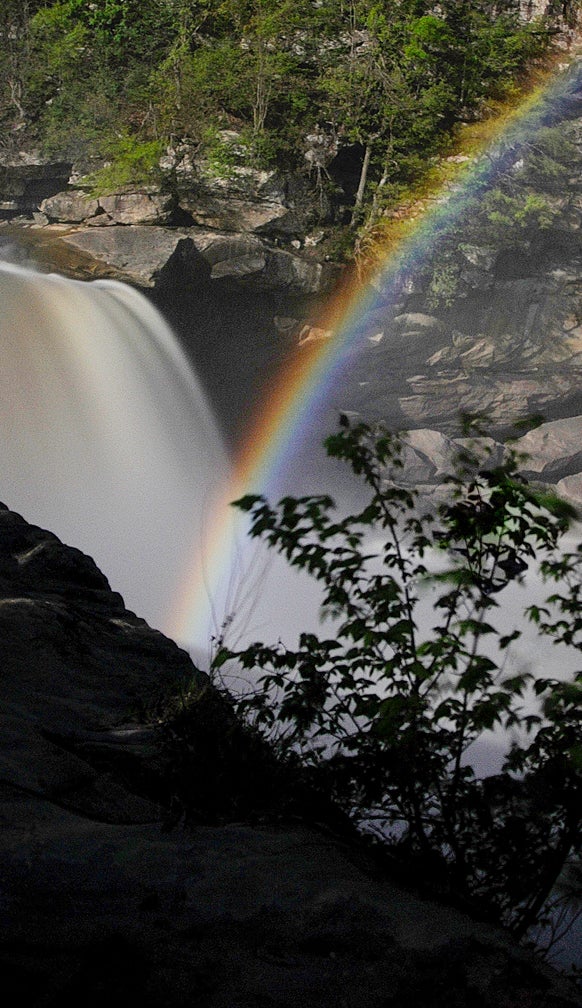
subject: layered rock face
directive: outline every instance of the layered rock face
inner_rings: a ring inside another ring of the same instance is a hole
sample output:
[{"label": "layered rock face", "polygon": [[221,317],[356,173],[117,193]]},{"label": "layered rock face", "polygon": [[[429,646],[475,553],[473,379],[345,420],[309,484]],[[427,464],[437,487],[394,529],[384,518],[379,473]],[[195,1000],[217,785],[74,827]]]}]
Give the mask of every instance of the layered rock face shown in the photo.
[{"label": "layered rock face", "polygon": [[197,160],[196,150],[184,142],[161,160],[162,181],[157,185],[126,187],[106,195],[94,196],[81,171],[71,161],[54,163],[28,151],[0,158],[0,215],[21,225],[54,230],[98,269],[144,287],[155,287],[161,272],[173,268],[172,259],[179,243],[189,242],[194,277],[208,263],[211,278],[250,282],[259,289],[320,295],[330,290],[339,271],[332,264],[319,262],[316,254],[302,254],[317,245],[318,233],[311,233],[316,222],[332,209],[323,210],[309,179],[237,165],[216,170],[209,162]]},{"label": "layered rock face", "polygon": [[468,447],[483,459],[485,465],[494,466],[501,464],[508,450],[516,451],[521,458],[520,472],[532,485],[544,490],[552,490],[578,508],[582,507],[582,416],[575,416],[541,424],[533,430],[517,438],[512,438],[509,445],[490,437],[474,438],[450,437],[438,430],[427,428],[411,429],[403,434],[402,468],[397,475],[398,481],[417,489],[424,495],[450,500],[449,490],[443,485],[447,477],[455,472],[459,454]]},{"label": "layered rock face", "polygon": [[229,280],[252,286],[255,290],[315,294],[330,288],[337,271],[332,265],[308,261],[286,250],[265,245],[256,235],[214,231],[201,228],[160,227],[152,228],[139,224],[129,228],[120,226],[99,230],[79,229],[63,239],[67,244],[118,272],[120,276],[143,287],[154,287],[164,273],[170,276],[178,264],[188,271],[193,281],[203,278],[210,280]]},{"label": "layered rock face", "polygon": [[[369,1008],[408,1005],[430,1008],[527,1005],[531,1008],[566,1008],[582,1003],[564,980],[512,945],[504,935],[449,908],[419,898],[385,878],[354,845],[299,821],[236,821],[201,821],[187,829],[168,818],[168,795],[153,795],[160,778],[160,751],[156,741],[160,694],[192,681],[211,690],[183,652],[128,611],[90,559],[4,509],[0,511],[0,619],[3,731],[0,746],[0,861],[3,883],[0,911],[0,959],[6,989],[16,990],[26,1008],[139,1004],[147,1008],[257,1008],[264,1005]],[[210,702],[200,724],[207,748],[199,748],[196,779],[225,780],[224,737],[233,731],[226,709]],[[243,766],[247,753],[239,736],[236,757]]]},{"label": "layered rock face", "polygon": [[0,158],[0,220],[10,218],[17,214],[32,214],[38,210],[43,199],[52,195],[67,184],[72,166],[70,162],[62,161],[51,162],[34,152],[23,151],[15,154],[1,153]]}]

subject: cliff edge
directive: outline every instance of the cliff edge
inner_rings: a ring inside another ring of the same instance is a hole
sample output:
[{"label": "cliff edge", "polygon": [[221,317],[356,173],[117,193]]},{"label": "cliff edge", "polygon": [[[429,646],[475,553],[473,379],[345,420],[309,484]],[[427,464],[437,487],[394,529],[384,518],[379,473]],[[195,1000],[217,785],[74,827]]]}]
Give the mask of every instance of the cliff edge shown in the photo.
[{"label": "cliff edge", "polygon": [[[307,1005],[311,1008],[415,1006],[566,1008],[582,1003],[568,983],[495,929],[473,921],[456,910],[419,898],[383,876],[354,844],[295,816],[262,817],[230,802],[238,814],[201,815],[186,828],[169,811],[157,734],[168,697],[193,683],[207,699],[215,726],[205,734],[234,737],[228,708],[180,649],[127,610],[91,560],[4,508],[0,512],[0,650],[3,731],[0,746],[0,860],[3,885],[0,906],[0,955],[5,987],[18,992],[20,1004],[32,1007],[85,1005],[200,1006],[230,1008]],[[198,746],[198,785],[219,786],[223,745]],[[243,734],[236,737],[237,757],[244,766],[247,755]]]}]

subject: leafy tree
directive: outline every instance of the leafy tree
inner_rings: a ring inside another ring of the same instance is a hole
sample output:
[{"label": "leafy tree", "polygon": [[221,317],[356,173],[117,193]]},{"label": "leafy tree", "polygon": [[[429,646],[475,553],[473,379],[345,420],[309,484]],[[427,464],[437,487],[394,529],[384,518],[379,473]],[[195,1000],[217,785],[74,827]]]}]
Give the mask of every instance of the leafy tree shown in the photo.
[{"label": "leafy tree", "polygon": [[[362,145],[361,175],[355,198],[352,225],[364,219],[366,228],[375,223],[384,199],[393,195],[395,186],[423,173],[429,155],[436,152],[456,122],[476,112],[486,97],[502,93],[533,57],[541,53],[549,38],[546,29],[538,23],[522,23],[514,6],[484,2],[478,3],[453,0],[437,5],[407,2],[396,4],[356,0],[344,6],[344,30],[334,29],[345,45],[334,49],[328,64],[323,56],[321,81],[327,118],[334,123],[337,135],[346,143]],[[363,217],[361,210],[367,201],[371,210]],[[371,203],[367,196],[371,187],[373,194]]]},{"label": "leafy tree", "polygon": [[0,10],[0,117],[10,126],[19,130],[26,121],[26,80],[30,58],[30,21],[42,0],[5,0]]},{"label": "leafy tree", "polygon": [[516,3],[496,0],[445,0],[436,6],[427,0],[323,0],[300,5],[291,0],[26,0],[5,0],[0,11],[0,113],[6,136],[16,135],[51,152],[104,157],[118,135],[133,136],[137,144],[186,138],[204,145],[204,133],[226,128],[246,132],[255,164],[303,165],[303,146],[307,133],[318,124],[360,157],[360,179],[355,189],[352,224],[372,225],[399,188],[421,174],[457,120],[477,113],[486,98],[503,90],[546,45],[549,35],[544,23],[523,24]]},{"label": "leafy tree", "polygon": [[[540,916],[564,864],[580,853],[582,778],[582,671],[569,680],[505,671],[504,656],[522,629],[501,635],[494,622],[506,585],[521,579],[529,564],[541,560],[542,575],[558,586],[546,605],[529,609],[529,619],[557,641],[579,648],[582,637],[582,547],[562,555],[559,544],[573,511],[559,499],[535,491],[519,476],[515,451],[499,466],[469,448],[461,453],[458,473],[450,479],[451,499],[436,515],[420,515],[415,495],[393,480],[403,462],[398,438],[343,419],[339,432],[325,442],[329,455],[346,461],[365,484],[369,500],[357,514],[338,518],[329,496],[284,497],[274,509],[261,497],[243,497],[236,505],[251,514],[251,536],[262,537],[294,565],[311,573],[322,585],[324,610],[337,620],[331,637],[303,633],[296,649],[257,643],[240,652],[219,649],[215,667],[234,657],[245,668],[259,670],[259,690],[239,700],[239,710],[283,752],[292,753],[327,782],[328,792],[361,823],[374,824],[398,861],[443,890],[523,935]],[[501,772],[480,778],[473,765],[473,745],[485,733],[500,729],[507,731],[508,749]],[[422,585],[432,586],[435,623],[429,632],[419,624],[419,595]]]}]

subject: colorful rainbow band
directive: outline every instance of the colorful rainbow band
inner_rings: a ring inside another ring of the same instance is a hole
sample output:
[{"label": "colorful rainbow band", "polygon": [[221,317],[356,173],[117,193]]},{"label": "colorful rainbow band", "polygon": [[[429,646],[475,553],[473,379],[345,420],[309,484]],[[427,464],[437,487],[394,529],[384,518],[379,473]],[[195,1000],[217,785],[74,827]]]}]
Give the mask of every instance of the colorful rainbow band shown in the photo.
[{"label": "colorful rainbow band", "polygon": [[512,147],[543,124],[559,117],[561,107],[577,90],[579,73],[576,62],[573,67],[548,72],[545,77],[510,113],[503,116],[492,138],[470,162],[459,163],[454,185],[434,195],[431,208],[417,218],[409,235],[385,255],[383,261],[363,278],[352,278],[332,300],[318,326],[334,335],[301,347],[283,369],[258,406],[234,462],[230,481],[216,507],[199,555],[191,559],[182,584],[173,603],[169,622],[173,636],[181,643],[204,640],[221,629],[211,624],[209,598],[231,574],[233,563],[232,510],[227,505],[247,492],[269,494],[303,443],[314,417],[326,402],[330,388],[338,387],[351,350],[366,333],[370,313],[389,303],[404,276],[416,270],[434,254],[442,236],[461,225],[468,206],[479,191],[486,187],[512,156]]}]

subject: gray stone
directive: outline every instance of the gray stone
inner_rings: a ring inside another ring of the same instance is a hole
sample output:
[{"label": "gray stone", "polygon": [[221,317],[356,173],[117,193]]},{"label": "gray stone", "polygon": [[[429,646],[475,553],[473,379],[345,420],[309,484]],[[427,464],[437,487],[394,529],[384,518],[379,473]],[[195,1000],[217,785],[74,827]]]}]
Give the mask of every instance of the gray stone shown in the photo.
[{"label": "gray stone", "polygon": [[107,196],[100,196],[98,202],[100,207],[114,223],[129,225],[164,224],[170,220],[175,204],[174,198],[169,194],[154,190],[144,190],[136,192],[115,193]]},{"label": "gray stone", "polygon": [[196,224],[221,230],[230,230],[236,232],[267,230],[276,222],[282,227],[281,221],[289,216],[289,211],[279,203],[264,200],[258,201],[244,200],[234,197],[219,199],[215,196],[196,193],[189,198],[182,197],[179,203],[180,207],[188,212]]},{"label": "gray stone", "polygon": [[277,171],[257,169],[244,163],[249,154],[248,147],[242,137],[233,130],[223,130],[220,134],[228,158],[235,163],[218,165],[198,153],[197,148],[186,143],[170,149],[161,162],[162,171],[170,173],[178,198],[178,206],[190,215],[195,224],[223,231],[266,234],[292,240],[305,233],[314,218],[314,196],[310,183],[299,176],[283,177]]},{"label": "gray stone", "polygon": [[118,225],[105,228],[90,228],[80,229],[63,237],[64,242],[119,272],[120,279],[127,279],[147,287],[154,286],[162,271],[176,253],[183,266],[190,270],[193,276],[205,276],[216,281],[228,278],[266,290],[272,289],[311,294],[329,290],[336,280],[338,270],[331,264],[321,264],[269,246],[256,236],[224,233],[195,228],[166,228],[141,225],[127,226]]},{"label": "gray stone", "polygon": [[5,151],[0,153],[0,201],[6,204],[16,204],[15,213],[30,214],[39,209],[42,200],[64,189],[68,181],[71,169],[71,161],[54,161],[43,157],[37,151],[21,151],[13,154]]},{"label": "gray stone", "polygon": [[405,446],[403,475],[408,483],[415,484],[436,482],[451,473],[455,456],[458,449],[454,442],[439,431],[423,428],[407,431],[403,436],[403,442]]},{"label": "gray stone", "polygon": [[582,472],[577,472],[558,481],[556,488],[557,494],[571,502],[577,507],[582,509]]},{"label": "gray stone", "polygon": [[333,339],[334,334],[333,330],[323,328],[306,323],[300,327],[297,337],[297,342],[300,347],[309,343]]},{"label": "gray stone", "polygon": [[51,220],[63,222],[80,222],[95,215],[98,211],[99,205],[97,199],[89,197],[85,193],[75,190],[60,192],[42,201],[39,209]]},{"label": "gray stone", "polygon": [[79,250],[105,266],[113,267],[119,273],[119,278],[129,280],[146,287],[152,287],[160,273],[185,237],[181,231],[163,228],[143,226],[126,227],[118,225],[113,227],[81,229],[62,237],[65,244]]},{"label": "gray stone", "polygon": [[279,289],[306,294],[320,294],[328,292],[334,288],[341,273],[341,267],[331,262],[320,263],[314,260],[307,259],[288,251],[267,246],[266,255],[266,267],[265,272],[258,280],[258,286],[268,289]]},{"label": "gray stone", "polygon": [[525,454],[527,458],[523,465],[523,471],[527,476],[536,477],[548,482],[554,482],[581,472],[582,468],[582,416],[576,416],[546,423],[529,432],[518,440],[516,444],[517,450]]}]

